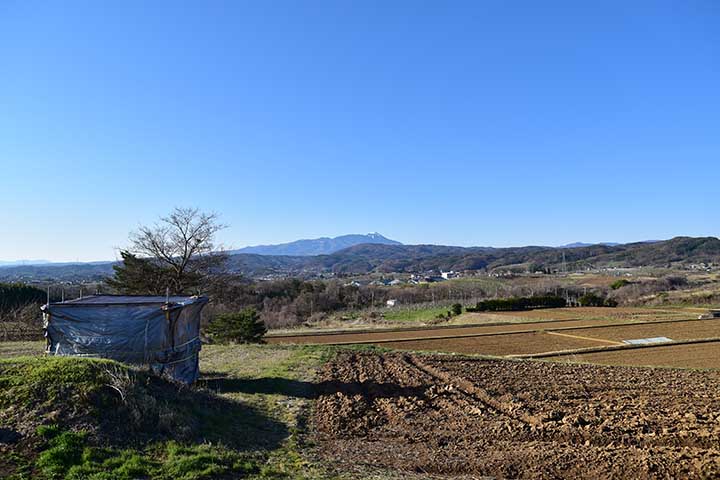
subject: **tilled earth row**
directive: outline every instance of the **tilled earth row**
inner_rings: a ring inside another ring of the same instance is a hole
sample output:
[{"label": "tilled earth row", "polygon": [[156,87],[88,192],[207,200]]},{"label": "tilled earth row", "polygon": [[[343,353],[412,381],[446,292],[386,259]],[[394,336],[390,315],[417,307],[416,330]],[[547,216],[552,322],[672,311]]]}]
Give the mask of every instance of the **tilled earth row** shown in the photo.
[{"label": "tilled earth row", "polygon": [[704,478],[720,476],[720,374],[713,372],[565,364],[531,361],[480,360],[451,356],[433,356],[402,354],[343,353],[322,369],[314,425],[320,449],[328,459],[351,470],[360,465],[440,475],[472,475],[506,478]]}]

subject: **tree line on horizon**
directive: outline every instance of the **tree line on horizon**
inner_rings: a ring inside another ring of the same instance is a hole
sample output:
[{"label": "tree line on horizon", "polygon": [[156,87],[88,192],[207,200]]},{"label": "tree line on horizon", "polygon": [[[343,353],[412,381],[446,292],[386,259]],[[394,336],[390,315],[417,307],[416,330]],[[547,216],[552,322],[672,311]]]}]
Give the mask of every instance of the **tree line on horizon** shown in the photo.
[{"label": "tree line on horizon", "polygon": [[[608,306],[641,290],[636,286],[626,288],[627,282],[619,283],[612,292],[590,292],[594,297],[571,287],[545,282],[542,291],[529,291],[525,287],[509,285],[498,288],[486,288],[473,284],[403,286],[395,288],[367,285],[359,286],[338,280],[305,280],[289,278],[272,281],[255,281],[233,272],[228,266],[228,257],[215,242],[216,233],[224,228],[217,215],[190,208],[177,208],[153,225],[140,227],[129,234],[130,244],[121,251],[122,262],[113,266],[113,275],[104,281],[103,291],[109,293],[152,295],[205,293],[213,299],[203,316],[206,322],[224,314],[237,313],[249,308],[257,312],[257,318],[270,328],[289,327],[321,319],[332,312],[383,307],[387,300],[393,299],[404,305],[427,303],[453,304],[458,302],[471,308],[518,308],[522,301],[517,299],[529,296],[535,299],[557,297],[559,287],[566,298],[572,298],[574,303]],[[17,287],[0,291],[0,297],[17,307],[32,303],[36,307],[45,301],[46,293],[34,287]],[[682,281],[675,279],[658,279],[652,288],[682,288]],[[607,300],[605,293],[611,293],[614,298]]]}]

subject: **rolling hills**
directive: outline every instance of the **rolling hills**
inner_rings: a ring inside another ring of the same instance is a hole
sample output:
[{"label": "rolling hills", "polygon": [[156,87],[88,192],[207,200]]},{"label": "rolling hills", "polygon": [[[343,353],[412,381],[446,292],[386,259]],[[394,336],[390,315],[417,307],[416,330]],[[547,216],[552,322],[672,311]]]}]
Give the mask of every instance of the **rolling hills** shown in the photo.
[{"label": "rolling hills", "polygon": [[[268,255],[237,253],[229,255],[228,267],[231,271],[253,277],[268,276],[302,276],[309,277],[320,274],[352,275],[379,272],[417,273],[432,270],[478,270],[517,269],[522,271],[543,269],[560,270],[565,263],[567,270],[610,267],[637,267],[642,266],[665,267],[704,263],[720,264],[720,239],[713,237],[677,237],[669,240],[650,243],[642,242],[619,245],[595,245],[571,248],[559,248],[536,246],[502,248],[482,247],[461,247],[432,245],[358,244],[327,255]],[[99,280],[112,273],[112,262],[87,264],[19,266],[0,267],[0,281],[64,281]]]}]

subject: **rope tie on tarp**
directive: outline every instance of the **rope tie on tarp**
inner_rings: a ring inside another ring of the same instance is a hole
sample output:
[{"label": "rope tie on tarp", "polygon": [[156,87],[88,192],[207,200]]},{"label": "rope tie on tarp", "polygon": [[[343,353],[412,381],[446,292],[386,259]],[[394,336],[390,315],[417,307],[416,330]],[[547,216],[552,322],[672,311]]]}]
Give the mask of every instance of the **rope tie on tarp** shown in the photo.
[{"label": "rope tie on tarp", "polygon": [[150,319],[148,318],[147,317],[146,322],[144,334],[144,344],[143,357],[144,363],[147,363],[147,355],[148,337],[149,323]]}]

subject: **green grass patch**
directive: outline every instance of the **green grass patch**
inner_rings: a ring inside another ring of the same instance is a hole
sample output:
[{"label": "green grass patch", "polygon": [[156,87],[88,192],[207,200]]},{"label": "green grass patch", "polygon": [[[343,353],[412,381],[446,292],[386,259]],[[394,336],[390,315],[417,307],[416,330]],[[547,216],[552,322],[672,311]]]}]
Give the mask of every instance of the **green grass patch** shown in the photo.
[{"label": "green grass patch", "polygon": [[[229,345],[207,345],[200,354],[203,379],[195,389],[178,387],[141,370],[111,361],[68,357],[19,357],[0,360],[0,415],[6,428],[35,432],[32,450],[11,451],[0,465],[10,468],[9,478],[13,480],[36,478],[47,480],[123,480],[138,479],[181,480],[238,478],[261,479],[315,479],[332,478],[325,467],[308,458],[307,426],[314,394],[316,369],[344,347],[322,346]],[[375,347],[359,346],[360,350],[371,350]]]},{"label": "green grass patch", "polygon": [[155,444],[143,450],[129,449],[100,448],[89,446],[84,432],[61,431],[56,426],[37,430],[39,434],[47,439],[47,446],[40,454],[36,462],[37,471],[45,480],[129,480],[149,478],[160,480],[195,480],[219,478],[232,474],[234,478],[242,478],[260,475],[266,467],[266,456],[253,452],[238,452],[219,446],[207,444],[185,445],[172,441]]},{"label": "green grass patch", "polygon": [[104,360],[64,357],[17,357],[0,360],[0,407],[10,405],[28,405],[34,403],[53,403],[60,400],[69,401],[68,395],[86,398],[93,392],[105,386],[109,375],[128,372],[128,368],[116,362]]},{"label": "green grass patch", "polygon": [[385,320],[390,322],[405,323],[420,323],[433,321],[441,314],[446,315],[450,308],[449,306],[443,306],[441,307],[408,308],[389,309],[383,312]]}]

